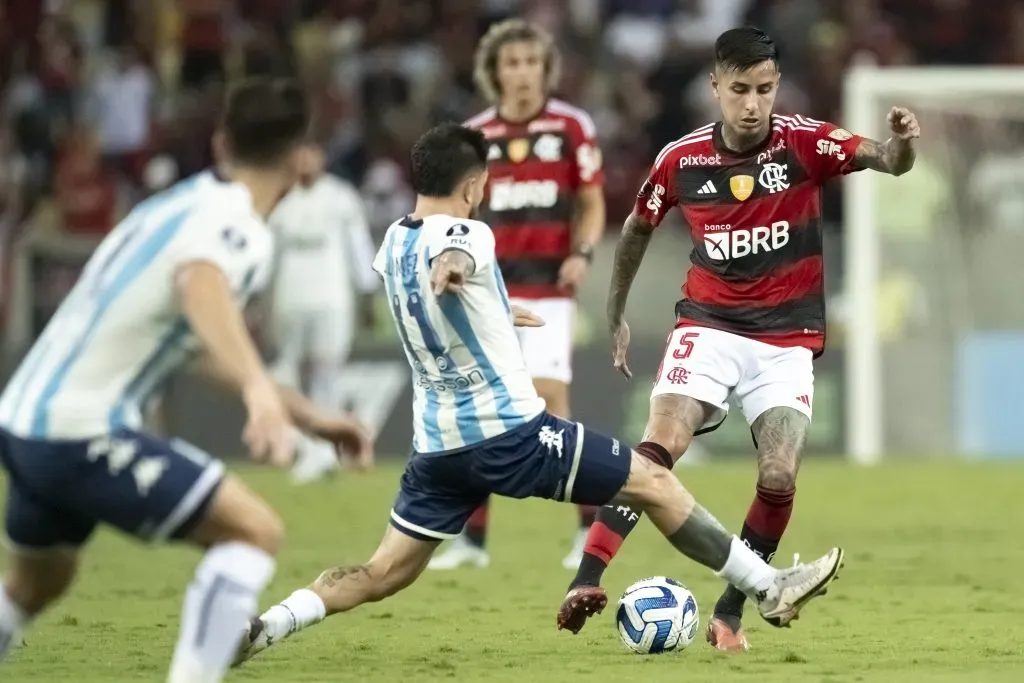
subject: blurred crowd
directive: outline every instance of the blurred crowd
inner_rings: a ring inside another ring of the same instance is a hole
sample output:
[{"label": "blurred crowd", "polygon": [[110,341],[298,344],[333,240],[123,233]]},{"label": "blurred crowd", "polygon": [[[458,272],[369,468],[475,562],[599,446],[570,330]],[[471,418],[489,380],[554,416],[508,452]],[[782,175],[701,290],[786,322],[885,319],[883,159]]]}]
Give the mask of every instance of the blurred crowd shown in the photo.
[{"label": "blurred crowd", "polygon": [[295,74],[305,81],[316,103],[315,136],[326,145],[332,171],[356,183],[363,192],[375,227],[384,225],[407,208],[412,196],[404,177],[406,152],[413,138],[438,119],[464,119],[485,106],[473,92],[471,73],[475,42],[491,22],[513,15],[525,16],[553,31],[566,60],[560,95],[590,111],[597,124],[608,171],[608,214],[613,223],[628,212],[640,178],[660,146],[717,115],[707,82],[711,43],[723,29],[750,22],[765,28],[782,46],[784,79],[778,108],[826,119],[840,119],[842,73],[852,61],[872,61],[880,65],[1024,63],[1024,3],[1009,0],[479,0],[0,0],[0,225],[5,249],[28,227],[48,222],[69,233],[102,236],[135,201],[210,163],[209,140],[225,81],[242,74]]},{"label": "blurred crowd", "polygon": [[[61,248],[71,242],[90,244],[107,232],[136,201],[210,164],[210,140],[225,82],[245,74],[290,74],[305,81],[315,105],[314,136],[326,145],[331,170],[359,186],[374,227],[380,229],[411,206],[413,193],[406,179],[407,148],[422,131],[438,120],[467,118],[487,105],[472,91],[472,67],[475,44],[489,24],[511,15],[522,15],[552,31],[566,63],[559,94],[592,113],[606,159],[608,218],[613,225],[629,212],[638,185],[659,146],[718,116],[708,83],[712,43],[722,30],[749,22],[765,28],[781,46],[783,78],[777,110],[800,112],[821,119],[840,120],[844,70],[855,61],[887,66],[1004,63],[1024,66],[1024,3],[1012,0],[430,0],[0,0],[0,293],[8,293],[10,252],[28,238]],[[1007,159],[995,159],[976,182],[980,193],[997,186],[983,178],[1014,179],[1024,170],[1024,145]],[[55,306],[77,269],[72,267],[42,278]],[[840,225],[841,201],[825,197],[825,225]],[[963,185],[918,172],[924,189]]]}]

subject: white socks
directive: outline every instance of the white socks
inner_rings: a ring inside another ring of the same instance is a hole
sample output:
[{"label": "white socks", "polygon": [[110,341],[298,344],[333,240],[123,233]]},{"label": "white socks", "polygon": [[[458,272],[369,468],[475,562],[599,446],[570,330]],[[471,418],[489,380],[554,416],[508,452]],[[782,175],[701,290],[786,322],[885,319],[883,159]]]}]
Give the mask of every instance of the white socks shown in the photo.
[{"label": "white socks", "polygon": [[267,610],[260,618],[265,624],[271,642],[279,640],[293,633],[323,620],[326,615],[326,608],[320,597],[314,592],[308,589],[299,589],[280,603]]},{"label": "white socks", "polygon": [[212,547],[204,556],[186,593],[179,638],[167,683],[220,683],[232,662],[249,620],[256,611],[258,597],[273,575],[275,564],[273,557],[262,550],[244,543],[234,542]]},{"label": "white socks", "polygon": [[[773,593],[776,570],[769,565],[755,553],[737,536],[733,536],[731,543],[729,555],[725,565],[716,575],[724,579],[757,603],[765,599],[771,599]],[[757,597],[758,593],[763,594],[760,601]]]},{"label": "white socks", "polygon": [[31,619],[22,609],[10,599],[4,589],[0,586],[0,662],[16,646],[21,643],[21,633],[29,623]]}]

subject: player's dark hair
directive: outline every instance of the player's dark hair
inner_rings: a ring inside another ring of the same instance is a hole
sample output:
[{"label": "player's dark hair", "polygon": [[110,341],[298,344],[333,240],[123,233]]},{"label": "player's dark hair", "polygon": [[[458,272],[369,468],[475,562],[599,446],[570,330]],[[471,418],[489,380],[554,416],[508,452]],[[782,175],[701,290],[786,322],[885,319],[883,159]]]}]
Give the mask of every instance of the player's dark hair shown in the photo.
[{"label": "player's dark hair", "polygon": [[459,184],[470,172],[486,170],[487,160],[487,144],[482,132],[453,123],[443,123],[426,132],[413,146],[411,152],[411,185],[418,195],[430,197],[447,197],[455,191]]},{"label": "player's dark hair", "polygon": [[761,29],[749,26],[726,30],[717,38],[714,48],[715,66],[725,70],[744,71],[756,65],[766,61],[773,61],[777,68],[779,64],[779,49],[772,39]]},{"label": "player's dark hair", "polygon": [[309,126],[310,114],[306,95],[297,80],[285,78],[253,77],[241,81],[232,86],[228,92],[221,124],[231,159],[238,164],[265,167],[276,165],[292,150],[304,140]]}]

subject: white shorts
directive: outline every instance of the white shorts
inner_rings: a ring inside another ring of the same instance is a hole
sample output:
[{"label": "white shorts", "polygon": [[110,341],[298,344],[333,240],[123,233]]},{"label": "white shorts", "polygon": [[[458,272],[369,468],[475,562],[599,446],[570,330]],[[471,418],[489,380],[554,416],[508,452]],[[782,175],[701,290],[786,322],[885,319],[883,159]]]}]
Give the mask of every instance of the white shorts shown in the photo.
[{"label": "white shorts", "polygon": [[280,361],[297,364],[308,361],[313,361],[343,364],[350,353],[352,341],[352,327],[351,312],[339,307],[325,307],[316,309],[276,310],[272,312],[271,328]]},{"label": "white shorts", "polygon": [[809,349],[798,347],[781,348],[716,329],[689,326],[674,330],[670,336],[655,382],[652,397],[665,394],[688,396],[713,406],[717,409],[698,433],[710,431],[720,425],[728,414],[730,396],[735,395],[748,423],[752,424],[765,411],[778,407],[791,407],[811,418],[813,401],[813,354]]},{"label": "white shorts", "polygon": [[511,298],[510,303],[528,309],[542,318],[545,322],[544,326],[537,328],[516,328],[528,371],[534,379],[549,379],[569,384],[572,379],[571,361],[575,310],[575,300],[567,298],[521,299]]}]

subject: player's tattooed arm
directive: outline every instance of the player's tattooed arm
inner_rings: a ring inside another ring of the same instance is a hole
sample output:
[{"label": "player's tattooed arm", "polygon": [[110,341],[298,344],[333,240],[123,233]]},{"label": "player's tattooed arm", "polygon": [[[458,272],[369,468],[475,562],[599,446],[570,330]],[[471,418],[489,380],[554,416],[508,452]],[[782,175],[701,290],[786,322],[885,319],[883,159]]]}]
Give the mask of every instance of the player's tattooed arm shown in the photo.
[{"label": "player's tattooed arm", "polygon": [[916,156],[915,151],[909,140],[903,140],[896,138],[890,138],[884,142],[880,142],[866,138],[859,144],[855,153],[854,161],[859,167],[897,176],[904,174],[913,167]]},{"label": "player's tattooed arm", "polygon": [[854,156],[854,163],[860,167],[898,176],[908,171],[913,167],[916,157],[913,141],[920,137],[920,127],[915,115],[905,108],[893,107],[889,113],[887,119],[893,136],[883,142],[865,139],[859,144]]},{"label": "player's tattooed arm", "polygon": [[622,321],[629,292],[652,236],[654,228],[647,220],[634,212],[625,221],[615,252],[606,311],[609,328],[614,331]]},{"label": "player's tattooed arm", "polygon": [[439,296],[444,293],[458,293],[475,270],[475,261],[470,254],[460,249],[453,248],[444,251],[433,259],[431,267],[431,283],[434,294]]}]

